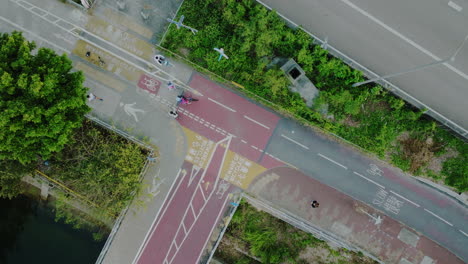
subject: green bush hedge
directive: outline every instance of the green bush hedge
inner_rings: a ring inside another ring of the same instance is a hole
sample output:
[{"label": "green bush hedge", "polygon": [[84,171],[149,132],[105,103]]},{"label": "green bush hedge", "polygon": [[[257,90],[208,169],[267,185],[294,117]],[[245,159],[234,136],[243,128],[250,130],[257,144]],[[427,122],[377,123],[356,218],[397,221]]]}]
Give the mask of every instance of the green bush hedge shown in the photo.
[{"label": "green bush hedge", "polygon": [[[443,131],[432,121],[426,118],[421,118],[424,112],[410,107],[402,100],[394,96],[378,85],[370,84],[352,88],[351,84],[365,80],[362,73],[351,68],[340,60],[331,56],[318,45],[314,45],[309,35],[302,30],[289,28],[274,11],[269,11],[261,5],[251,0],[186,0],[178,13],[186,17],[184,23],[200,31],[195,35],[185,29],[177,29],[172,25],[162,45],[195,63],[227,79],[241,84],[249,91],[280,106],[285,110],[300,118],[326,129],[382,157],[389,154],[394,156],[393,160],[410,159],[419,155],[409,155],[407,151],[402,151],[399,144],[395,144],[397,137],[408,130],[410,137],[421,139],[434,138],[434,150],[448,141],[455,142],[452,146],[467,146],[464,142],[452,136],[438,137]],[[308,107],[299,95],[288,90],[288,80],[277,67],[269,65],[274,57],[294,58],[306,72],[307,76],[320,91],[319,97],[315,100],[313,109]],[[468,190],[466,170],[458,167],[467,159],[468,154],[463,151],[445,165],[443,173],[446,177],[446,183],[463,191]],[[412,166],[404,164],[403,168],[412,168],[413,172],[420,169],[426,162],[411,160]],[[218,53],[212,49],[216,47],[223,48],[230,59],[218,61]],[[328,109],[326,114],[319,114],[318,109]],[[406,153],[405,156],[395,157],[394,153]]]}]

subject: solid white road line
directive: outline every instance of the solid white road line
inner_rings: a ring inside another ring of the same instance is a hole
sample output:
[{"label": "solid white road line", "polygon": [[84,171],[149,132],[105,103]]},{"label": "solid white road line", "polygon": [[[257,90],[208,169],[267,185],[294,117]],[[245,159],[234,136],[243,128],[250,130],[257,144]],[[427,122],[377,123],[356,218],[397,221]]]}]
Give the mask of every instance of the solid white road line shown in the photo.
[{"label": "solid white road line", "polygon": [[460,12],[464,9],[462,7],[451,1],[449,1],[448,4],[448,6],[459,12]]},{"label": "solid white road line", "polygon": [[21,31],[26,32],[36,37],[42,41],[43,41],[68,54],[72,52],[55,44],[30,31],[15,23],[11,21],[0,16],[0,19],[9,24],[19,29],[21,29]]},{"label": "solid white road line", "polygon": [[403,196],[396,193],[390,190],[391,193],[401,198],[402,199],[406,200],[408,202],[416,206],[416,207],[420,207],[420,205],[404,197]]},{"label": "solid white road line", "polygon": [[[218,223],[220,218],[222,212],[223,212],[228,200],[229,196],[230,195],[226,195],[223,205],[218,213],[216,219]],[[203,249],[204,248],[205,248],[210,238],[213,233],[214,229],[218,227],[218,225],[214,224],[212,227],[210,232],[205,241]],[[194,263],[199,263],[201,256],[204,251],[205,250],[201,250],[196,262]]]},{"label": "solid white road line", "polygon": [[461,230],[459,230],[461,233],[468,237],[468,234],[464,232]]},{"label": "solid white road line", "polygon": [[271,129],[269,127],[249,117],[245,115],[244,114],[244,118],[245,118],[263,127],[267,129]]},{"label": "solid white road line", "polygon": [[235,112],[237,111],[233,109],[228,107],[217,101],[208,97],[208,101],[209,100],[221,106],[230,111]]},{"label": "solid white road line", "polygon": [[424,208],[425,211],[431,214],[440,220],[451,226],[453,226],[453,224],[452,224],[436,214]]},{"label": "solid white road line", "polygon": [[347,167],[337,162],[332,159],[327,157],[328,156],[325,156],[320,153],[318,153],[318,157],[319,156],[325,159],[326,159],[331,162],[335,164],[344,168],[345,169],[347,169]]},{"label": "solid white road line", "polygon": [[282,134],[281,133],[281,137],[282,137],[302,147],[303,148],[308,150],[309,148],[306,146],[286,136]]},{"label": "solid white road line", "polygon": [[385,189],[385,187],[370,179],[354,171],[353,172],[353,173],[372,183],[378,186],[383,189]]},{"label": "solid white road line", "polygon": [[[360,13],[374,22],[387,30],[400,38],[427,55],[436,61],[441,61],[442,59],[433,54],[429,51],[424,48],[410,39],[389,26],[384,23],[365,11],[349,1],[350,0],[341,0],[341,1]],[[451,65],[447,63],[443,63],[446,67],[453,71],[462,77],[468,80],[468,75],[457,69]]]}]

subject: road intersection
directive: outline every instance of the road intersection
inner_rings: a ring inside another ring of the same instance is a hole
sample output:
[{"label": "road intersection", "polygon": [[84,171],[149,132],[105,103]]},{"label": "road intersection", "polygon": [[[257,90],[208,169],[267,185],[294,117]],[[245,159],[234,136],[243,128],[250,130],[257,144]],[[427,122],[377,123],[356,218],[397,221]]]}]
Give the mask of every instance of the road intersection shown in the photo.
[{"label": "road intersection", "polygon": [[[353,221],[338,223],[339,219],[329,220],[335,227],[324,224],[329,206],[342,204],[343,212],[348,212],[350,219],[361,211],[352,206],[344,207],[351,202],[366,208],[366,217],[377,215],[383,219],[378,232],[384,232],[380,239],[383,243],[389,229],[395,238],[404,225],[416,230],[416,236],[429,246],[413,245],[420,261],[425,255],[435,260],[451,256],[455,262],[462,263],[430,240],[434,240],[465,260],[468,254],[464,246],[468,240],[466,227],[467,217],[466,207],[432,189],[420,184],[402,173],[324,135],[280,116],[209,80],[182,64],[176,63],[171,68],[157,68],[151,60],[156,51],[143,35],[148,34],[144,27],[104,5],[97,8],[95,18],[73,11],[68,7],[56,4],[49,9],[44,1],[31,2],[13,0],[4,2],[0,14],[2,31],[21,30],[41,45],[69,54],[77,68],[87,75],[86,85],[106,100],[104,104],[93,104],[93,114],[105,120],[114,122],[151,138],[161,149],[161,170],[159,175],[148,175],[144,180],[152,187],[147,191],[148,210],[133,216],[127,216],[103,263],[178,263],[197,262],[211,242],[215,227],[222,224],[235,194],[247,189],[280,210],[288,211],[332,233],[337,233],[341,238],[391,262],[397,261],[404,255],[390,254],[383,248],[368,248],[367,244],[349,236],[353,231],[346,231],[346,226],[354,226]],[[167,116],[167,110],[174,108],[176,91],[167,90],[164,85],[170,80],[195,94],[201,101],[178,108],[180,118],[174,120]],[[321,222],[316,222],[309,215],[308,200],[315,195],[322,199]],[[123,20],[134,29],[121,30],[125,25],[111,24]],[[89,51],[105,62],[84,56]],[[277,168],[286,166],[295,169],[283,170]],[[285,199],[288,195],[298,199]],[[155,179],[165,178],[163,182]],[[301,186],[300,191],[293,191]]]}]

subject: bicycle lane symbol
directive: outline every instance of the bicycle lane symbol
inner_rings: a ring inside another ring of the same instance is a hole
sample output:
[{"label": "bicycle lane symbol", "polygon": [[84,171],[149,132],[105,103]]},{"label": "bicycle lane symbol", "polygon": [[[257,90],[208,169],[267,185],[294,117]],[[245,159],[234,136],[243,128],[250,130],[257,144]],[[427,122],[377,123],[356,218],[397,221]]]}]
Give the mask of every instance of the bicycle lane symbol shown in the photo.
[{"label": "bicycle lane symbol", "polygon": [[161,83],[160,81],[153,78],[144,74],[142,74],[138,82],[138,87],[153,94],[157,94],[161,85]]}]

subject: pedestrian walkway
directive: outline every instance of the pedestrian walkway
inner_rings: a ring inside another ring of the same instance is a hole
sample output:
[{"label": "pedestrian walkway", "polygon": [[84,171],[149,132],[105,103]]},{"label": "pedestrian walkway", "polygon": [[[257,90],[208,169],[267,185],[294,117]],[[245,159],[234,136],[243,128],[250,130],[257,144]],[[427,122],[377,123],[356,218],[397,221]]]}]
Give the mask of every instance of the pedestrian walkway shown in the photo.
[{"label": "pedestrian walkway", "polygon": [[[25,3],[21,0],[9,0],[28,7],[27,16],[40,14],[47,25],[42,33],[44,39],[50,34],[50,30],[60,31],[61,35],[55,37],[67,40],[65,47],[73,43],[69,51],[75,67],[84,71],[86,78],[85,85],[105,101],[89,102],[93,109],[92,115],[140,139],[146,138],[148,142],[158,148],[160,156],[158,161],[150,166],[143,178],[144,188],[115,228],[116,232],[103,250],[102,263],[154,263],[153,259],[161,257],[150,253],[166,243],[170,243],[163,263],[182,263],[189,252],[191,258],[201,259],[200,248],[209,248],[209,240],[215,226],[222,223],[221,219],[231,202],[229,194],[240,189],[248,190],[266,199],[281,210],[288,211],[314,225],[390,262],[397,263],[404,260],[409,262],[435,260],[442,262],[442,257],[460,263],[451,253],[430,240],[375,210],[302,174],[292,174],[297,181],[284,181],[284,173],[291,180],[291,172],[274,169],[288,165],[266,151],[281,117],[225,89],[195,72],[189,66],[171,60],[171,66],[156,66],[152,60],[155,54],[162,53],[153,47],[148,39],[148,29],[139,17],[132,17],[105,4],[96,6],[93,16],[72,9],[67,5],[41,0]],[[177,109],[179,116],[177,120],[167,114],[174,109],[176,95],[187,90],[201,100],[197,103]],[[319,208],[311,208],[310,203],[315,199],[320,202]],[[170,81],[176,85],[177,89],[167,89],[166,84]],[[170,233],[166,232],[172,224],[178,227]],[[60,18],[49,22],[45,18]],[[298,185],[304,189],[293,191]],[[384,249],[386,242],[392,245]],[[169,238],[162,241],[158,236]],[[443,234],[435,234],[443,239]],[[432,231],[429,225],[426,230]]]},{"label": "pedestrian walkway", "polygon": [[[255,205],[298,227],[310,232],[334,245],[343,246],[352,250],[361,250],[385,263],[400,263],[409,264],[424,263],[430,264],[441,263],[454,264],[465,263],[449,251],[426,237],[408,227],[389,217],[383,212],[375,209],[309,177],[298,170],[287,168],[276,168],[259,175],[250,186],[248,190],[256,199],[250,198],[246,199]],[[390,196],[384,191],[375,202],[389,207],[396,206]],[[320,207],[312,208],[310,202],[314,200],[320,201]]]}]

